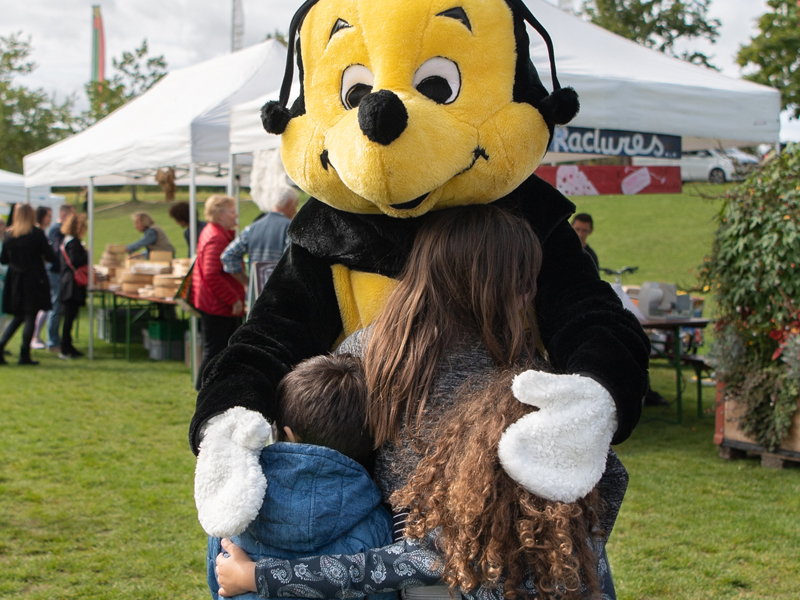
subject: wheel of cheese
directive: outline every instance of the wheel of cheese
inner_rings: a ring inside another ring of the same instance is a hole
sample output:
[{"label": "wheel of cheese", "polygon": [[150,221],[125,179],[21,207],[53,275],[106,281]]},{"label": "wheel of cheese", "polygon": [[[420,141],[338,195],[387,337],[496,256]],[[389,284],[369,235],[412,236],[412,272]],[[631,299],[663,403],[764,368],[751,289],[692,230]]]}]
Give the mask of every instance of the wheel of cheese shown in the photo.
[{"label": "wheel of cheese", "polygon": [[183,278],[179,276],[165,275],[156,275],[153,279],[154,286],[159,287],[179,287],[181,282]]},{"label": "wheel of cheese", "polygon": [[165,262],[170,263],[173,258],[172,252],[168,251],[150,251],[149,256],[150,261],[157,262]]},{"label": "wheel of cheese", "polygon": [[122,283],[135,284],[140,287],[144,284],[153,284],[153,276],[151,275],[132,273],[130,272],[126,272],[119,276],[119,279]]},{"label": "wheel of cheese", "polygon": [[155,296],[163,298],[173,298],[177,292],[178,288],[171,287],[167,287],[155,286]]}]

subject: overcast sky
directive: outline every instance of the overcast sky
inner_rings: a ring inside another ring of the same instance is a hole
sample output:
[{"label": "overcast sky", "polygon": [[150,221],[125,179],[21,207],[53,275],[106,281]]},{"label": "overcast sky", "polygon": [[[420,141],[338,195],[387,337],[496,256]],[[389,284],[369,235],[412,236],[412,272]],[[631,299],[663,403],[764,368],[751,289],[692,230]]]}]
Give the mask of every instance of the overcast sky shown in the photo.
[{"label": "overcast sky", "polygon": [[[86,106],[84,86],[91,76],[91,4],[101,4],[106,41],[106,75],[112,75],[111,57],[119,58],[124,50],[133,50],[147,37],[151,56],[164,55],[170,69],[182,68],[230,51],[231,0],[48,0],[0,0],[0,35],[5,36],[18,31],[30,37],[34,49],[32,58],[39,66],[36,72],[18,80],[29,87],[57,93],[60,99],[77,92],[80,109]],[[712,0],[711,15],[722,21],[720,41],[713,47],[699,42],[692,47],[714,55],[712,61],[728,75],[738,78],[740,71],[733,58],[740,45],[747,42],[756,31],[756,18],[766,11],[766,0]],[[245,46],[260,42],[269,31],[287,31],[291,16],[302,0],[242,0],[245,14]],[[577,7],[582,0],[573,0]],[[557,49],[560,40],[554,40]]]}]

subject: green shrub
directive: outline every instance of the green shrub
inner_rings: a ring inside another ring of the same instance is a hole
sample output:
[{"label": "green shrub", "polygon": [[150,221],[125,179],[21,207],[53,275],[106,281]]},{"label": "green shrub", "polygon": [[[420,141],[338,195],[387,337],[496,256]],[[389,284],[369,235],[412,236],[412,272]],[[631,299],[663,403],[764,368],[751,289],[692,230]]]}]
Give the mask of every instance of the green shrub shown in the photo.
[{"label": "green shrub", "polygon": [[725,387],[726,399],[734,400],[746,407],[741,426],[745,433],[770,450],[777,448],[785,437],[797,406],[800,372],[797,368],[800,328],[797,300],[800,296],[800,146],[794,144],[743,182],[727,191],[720,214],[711,255],[706,258],[700,274],[706,289],[716,296],[717,338],[709,357]]}]

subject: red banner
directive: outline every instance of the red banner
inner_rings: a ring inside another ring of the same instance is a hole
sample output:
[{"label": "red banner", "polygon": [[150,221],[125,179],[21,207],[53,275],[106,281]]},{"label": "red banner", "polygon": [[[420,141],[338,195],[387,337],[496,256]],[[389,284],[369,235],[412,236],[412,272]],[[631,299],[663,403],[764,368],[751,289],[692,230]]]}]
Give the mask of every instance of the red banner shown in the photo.
[{"label": "red banner", "polygon": [[586,195],[624,195],[647,194],[677,194],[682,192],[680,168],[676,166],[649,166],[645,167],[627,166],[602,166],[559,165],[555,166],[540,166],[534,173],[555,187],[566,196]]}]

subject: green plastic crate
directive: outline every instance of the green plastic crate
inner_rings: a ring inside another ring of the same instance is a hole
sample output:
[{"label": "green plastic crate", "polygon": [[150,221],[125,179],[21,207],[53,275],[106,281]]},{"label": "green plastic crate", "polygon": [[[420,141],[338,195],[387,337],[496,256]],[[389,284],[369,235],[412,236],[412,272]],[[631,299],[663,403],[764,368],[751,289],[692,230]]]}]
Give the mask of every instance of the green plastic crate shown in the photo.
[{"label": "green plastic crate", "polygon": [[166,341],[183,341],[185,333],[188,327],[188,322],[180,320],[151,320],[148,324],[148,335],[151,340]]}]

